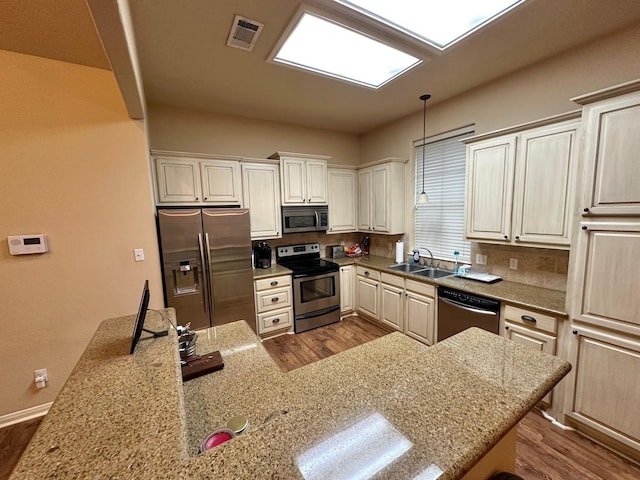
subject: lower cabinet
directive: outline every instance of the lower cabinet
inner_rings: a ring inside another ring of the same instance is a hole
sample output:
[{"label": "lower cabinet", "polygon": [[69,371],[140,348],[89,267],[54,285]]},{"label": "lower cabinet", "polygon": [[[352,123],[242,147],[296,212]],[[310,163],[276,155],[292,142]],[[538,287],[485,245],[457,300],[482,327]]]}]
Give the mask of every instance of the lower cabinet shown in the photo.
[{"label": "lower cabinet", "polygon": [[354,286],[354,265],[340,266],[340,308],[341,314],[351,313],[355,309]]},{"label": "lower cabinet", "polygon": [[292,293],[292,284],[290,275],[283,275],[281,276],[264,278],[255,280],[254,285],[255,300],[256,310],[257,332],[260,336],[282,331],[282,333],[291,330],[293,324]]},{"label": "lower cabinet", "polygon": [[[543,313],[521,308],[506,304],[504,307],[504,336],[517,343],[524,345],[529,348],[541,351],[554,355],[556,354],[556,346],[558,322],[557,318]],[[541,401],[551,406],[553,390],[543,398]]]},{"label": "lower cabinet", "polygon": [[377,320],[380,320],[380,302],[379,298],[380,282],[380,271],[360,266],[356,266],[356,309],[357,311]]},{"label": "lower cabinet", "polygon": [[435,342],[435,323],[436,301],[436,290],[435,286],[407,279],[405,285],[405,334],[428,345],[433,345]]},{"label": "lower cabinet", "polygon": [[569,417],[618,442],[620,451],[638,460],[640,458],[640,416],[637,411],[640,400],[640,338],[611,332],[595,328],[572,325],[570,337],[571,347],[570,361],[573,367],[566,406]]},{"label": "lower cabinet", "polygon": [[381,316],[380,320],[396,330],[404,332],[404,308],[405,302],[404,279],[403,277],[382,273],[381,278],[382,282],[381,287]]}]

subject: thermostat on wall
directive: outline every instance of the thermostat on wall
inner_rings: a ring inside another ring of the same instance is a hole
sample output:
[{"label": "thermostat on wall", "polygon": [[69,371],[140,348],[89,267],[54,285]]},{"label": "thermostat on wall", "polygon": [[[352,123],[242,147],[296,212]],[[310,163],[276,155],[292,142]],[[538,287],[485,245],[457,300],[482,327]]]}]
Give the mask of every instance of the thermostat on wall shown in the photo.
[{"label": "thermostat on wall", "polygon": [[41,234],[29,235],[7,236],[10,255],[34,254],[39,253],[44,253],[48,251],[46,237],[47,236]]}]

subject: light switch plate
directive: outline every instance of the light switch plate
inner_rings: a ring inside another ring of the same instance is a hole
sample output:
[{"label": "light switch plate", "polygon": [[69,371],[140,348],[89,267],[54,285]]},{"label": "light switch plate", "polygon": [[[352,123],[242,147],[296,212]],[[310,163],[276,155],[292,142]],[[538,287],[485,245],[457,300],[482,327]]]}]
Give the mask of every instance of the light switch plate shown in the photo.
[{"label": "light switch plate", "polygon": [[134,258],[136,262],[140,261],[144,261],[144,250],[140,248],[138,249],[134,249]]},{"label": "light switch plate", "polygon": [[477,254],[476,255],[476,261],[475,263],[479,265],[486,265],[487,263],[487,255]]},{"label": "light switch plate", "polygon": [[509,267],[510,269],[517,270],[518,266],[518,259],[514,258],[510,258]]}]

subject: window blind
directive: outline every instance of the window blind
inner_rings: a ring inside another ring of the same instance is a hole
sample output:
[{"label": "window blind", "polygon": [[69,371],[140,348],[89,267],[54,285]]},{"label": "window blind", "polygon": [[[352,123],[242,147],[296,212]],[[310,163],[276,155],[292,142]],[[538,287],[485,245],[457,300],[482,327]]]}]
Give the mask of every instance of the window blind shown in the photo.
[{"label": "window blind", "polygon": [[423,141],[416,142],[415,148],[416,162],[416,186],[415,199],[421,193],[423,186],[423,148],[424,150],[424,189],[428,196],[430,203],[423,205],[416,205],[415,216],[415,228],[416,246],[428,248],[439,259],[454,260],[454,251],[460,251],[459,262],[470,262],[470,243],[463,240],[464,228],[464,213],[466,146],[460,140],[473,135],[472,127],[468,127]]}]

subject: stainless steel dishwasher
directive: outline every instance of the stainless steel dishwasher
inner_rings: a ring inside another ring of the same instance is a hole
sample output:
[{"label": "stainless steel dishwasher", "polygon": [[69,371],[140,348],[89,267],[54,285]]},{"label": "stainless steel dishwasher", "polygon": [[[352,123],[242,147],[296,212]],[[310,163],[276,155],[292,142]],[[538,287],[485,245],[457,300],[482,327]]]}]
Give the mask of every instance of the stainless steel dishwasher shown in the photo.
[{"label": "stainless steel dishwasher", "polygon": [[446,287],[438,286],[438,293],[437,341],[441,341],[470,327],[478,327],[496,334],[499,333],[500,302],[495,300]]}]

